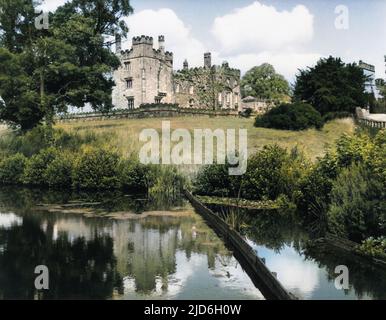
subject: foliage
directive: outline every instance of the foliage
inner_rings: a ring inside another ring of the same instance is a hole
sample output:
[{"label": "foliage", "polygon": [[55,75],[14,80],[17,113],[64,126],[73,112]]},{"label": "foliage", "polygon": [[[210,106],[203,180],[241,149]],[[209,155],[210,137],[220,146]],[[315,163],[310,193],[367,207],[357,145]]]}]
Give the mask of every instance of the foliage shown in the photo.
[{"label": "foliage", "polygon": [[259,200],[266,199],[275,200],[281,195],[287,195],[291,199],[302,176],[307,169],[308,164],[301,153],[295,147],[290,154],[286,150],[276,145],[268,145],[254,155],[249,158],[247,172],[243,178],[242,187],[242,197],[249,199],[255,199]]},{"label": "foliage", "polygon": [[340,58],[335,58],[331,57],[319,60],[315,67],[309,68],[306,70],[301,70],[297,76],[294,91],[294,98],[298,101],[303,101],[310,104],[323,115],[329,112],[347,112],[354,113],[356,106],[366,106],[365,85],[366,77],[361,69],[355,64],[344,64]]},{"label": "foliage", "polygon": [[27,159],[21,154],[17,153],[8,157],[4,159],[0,162],[0,184],[14,184],[16,185],[22,183],[24,171],[26,164]]},{"label": "foliage", "polygon": [[372,148],[374,147],[373,143],[368,135],[364,134],[358,134],[354,136],[345,134],[336,142],[336,146],[337,158],[338,166],[343,167],[349,166],[353,163],[367,162],[371,161],[369,158],[372,152]]},{"label": "foliage", "polygon": [[50,163],[58,156],[56,148],[49,147],[51,148],[44,149],[39,152],[28,159],[24,173],[24,177],[23,179],[25,184],[29,185],[38,186],[43,186],[47,185],[47,181],[45,179],[44,175],[45,171]]},{"label": "foliage", "polygon": [[62,187],[66,188],[70,188],[72,184],[72,175],[74,164],[73,154],[67,153],[56,157],[54,160],[49,163],[43,175],[46,182],[49,187],[56,188]]},{"label": "foliage", "polygon": [[127,28],[121,17],[131,14],[132,10],[128,0],[91,1],[85,0],[71,0],[50,16],[51,21],[49,30],[38,30],[34,27],[36,2],[31,0],[18,1],[0,0],[0,7],[0,34],[0,96],[4,99],[0,103],[0,119],[23,130],[28,130],[43,122],[51,124],[56,113],[66,111],[68,106],[81,107],[88,103],[93,109],[101,111],[112,109],[111,94],[114,83],[110,75],[111,71],[118,68],[120,63],[118,58],[111,52],[105,42],[105,35],[126,34]]},{"label": "foliage", "polygon": [[120,173],[120,181],[122,188],[129,191],[136,192],[147,192],[152,182],[153,178],[152,173],[152,169],[148,166],[142,164],[133,159],[128,160],[121,160],[119,171]]},{"label": "foliage", "polygon": [[229,176],[229,170],[230,166],[227,162],[226,164],[216,164],[204,166],[198,173],[194,181],[194,193],[201,195],[208,195],[224,197],[238,197],[239,195],[241,185],[241,181],[239,176]]},{"label": "foliage", "polygon": [[377,236],[386,231],[385,221],[386,223],[386,192],[383,185],[372,176],[370,170],[361,165],[354,164],[351,167],[343,169],[333,184],[331,195],[331,205],[328,212],[329,230],[340,236],[345,237],[358,242],[365,238],[373,235]]},{"label": "foliage", "polygon": [[90,148],[86,148],[78,158],[75,163],[73,174],[73,183],[75,188],[82,189],[113,189],[119,186],[118,170],[119,160],[118,153],[102,149]]},{"label": "foliage", "polygon": [[262,65],[254,67],[245,74],[242,79],[241,84],[241,92],[243,97],[252,96],[261,99],[277,100],[281,101],[285,100],[286,97],[290,95],[290,88],[288,83],[283,76],[277,73],[276,72],[273,66],[267,63],[262,64]]},{"label": "foliage", "polygon": [[310,230],[316,234],[319,233],[323,234],[327,229],[327,217],[326,215],[330,201],[330,195],[333,182],[338,173],[338,169],[336,155],[332,153],[327,153],[323,158],[318,160],[311,170],[300,179],[299,188],[295,195],[295,202],[301,217]]},{"label": "foliage", "polygon": [[320,129],[323,125],[323,121],[319,112],[314,109],[311,105],[302,103],[296,103],[294,104],[283,104],[270,110],[266,113],[261,116],[258,116],[255,121],[255,127],[262,127],[289,130],[302,130],[313,127]]},{"label": "foliage", "polygon": [[373,257],[379,258],[386,259],[386,239],[385,237],[373,238],[375,237],[370,237],[362,241],[362,243],[357,249],[359,252]]}]

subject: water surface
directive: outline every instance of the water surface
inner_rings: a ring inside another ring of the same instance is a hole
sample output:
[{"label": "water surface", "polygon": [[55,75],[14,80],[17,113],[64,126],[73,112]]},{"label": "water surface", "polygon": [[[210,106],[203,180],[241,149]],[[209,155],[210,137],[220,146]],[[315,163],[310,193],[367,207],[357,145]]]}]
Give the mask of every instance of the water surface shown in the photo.
[{"label": "water surface", "polygon": [[[113,194],[104,195],[88,194],[70,194],[24,189],[4,189],[0,190],[0,298],[5,299],[186,299],[263,299],[262,295],[249,278],[231,252],[187,202],[182,201],[173,205],[147,200],[143,197]],[[34,268],[38,265],[46,265],[50,272],[50,290],[39,292],[34,287],[35,276]]]}]

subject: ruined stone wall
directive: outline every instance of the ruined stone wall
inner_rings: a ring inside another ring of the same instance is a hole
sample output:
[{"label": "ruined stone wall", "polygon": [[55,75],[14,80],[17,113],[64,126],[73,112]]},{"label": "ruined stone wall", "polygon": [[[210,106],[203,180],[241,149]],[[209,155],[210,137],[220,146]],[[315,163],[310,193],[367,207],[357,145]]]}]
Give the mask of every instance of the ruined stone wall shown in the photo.
[{"label": "ruined stone wall", "polygon": [[240,100],[240,71],[228,67],[224,64],[221,66],[217,66],[187,69],[177,71],[174,75],[174,85],[176,101],[182,108],[197,108],[220,109],[230,109],[237,110],[241,107]]}]

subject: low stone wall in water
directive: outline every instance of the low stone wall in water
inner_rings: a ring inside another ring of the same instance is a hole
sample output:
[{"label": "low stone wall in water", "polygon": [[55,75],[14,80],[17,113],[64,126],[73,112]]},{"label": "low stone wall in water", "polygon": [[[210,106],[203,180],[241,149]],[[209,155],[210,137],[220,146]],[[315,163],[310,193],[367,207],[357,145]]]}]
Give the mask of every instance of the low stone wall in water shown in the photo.
[{"label": "low stone wall in water", "polygon": [[266,266],[262,259],[257,256],[255,252],[242,237],[238,232],[230,228],[228,224],[204,205],[188,191],[184,190],[185,195],[199,214],[201,214],[203,217],[219,236],[221,236],[225,241],[233,247],[235,256],[240,258],[243,263],[240,262],[250,277],[253,282],[259,289],[266,299],[277,300],[291,300],[296,298],[284,288],[274,275]]}]

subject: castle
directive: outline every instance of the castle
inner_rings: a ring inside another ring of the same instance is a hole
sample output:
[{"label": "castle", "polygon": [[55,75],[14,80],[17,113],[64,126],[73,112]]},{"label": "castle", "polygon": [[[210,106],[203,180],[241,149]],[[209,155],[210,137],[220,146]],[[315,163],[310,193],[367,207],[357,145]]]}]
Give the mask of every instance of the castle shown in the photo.
[{"label": "castle", "polygon": [[220,66],[212,65],[210,53],[204,53],[204,67],[190,68],[186,59],[180,71],[173,71],[173,53],[165,51],[165,36],[158,36],[158,49],[153,48],[153,37],[141,36],[132,38],[132,49],[124,51],[121,50],[121,39],[117,36],[116,43],[116,53],[121,61],[121,67],[113,73],[115,84],[112,97],[114,107],[120,109],[135,109],[144,104],[163,103],[177,104],[183,108],[214,109],[230,109],[237,110],[241,109],[240,88],[240,70],[230,68],[226,61]]}]

